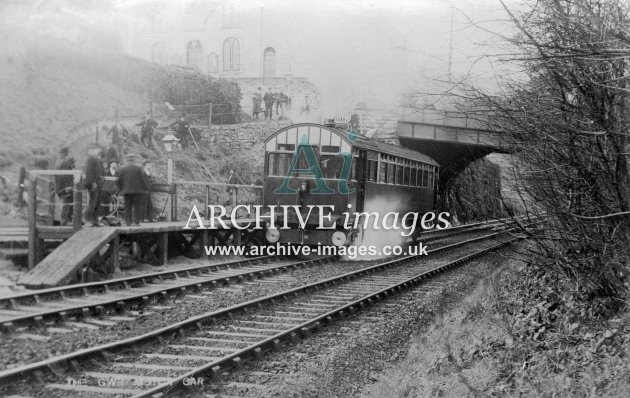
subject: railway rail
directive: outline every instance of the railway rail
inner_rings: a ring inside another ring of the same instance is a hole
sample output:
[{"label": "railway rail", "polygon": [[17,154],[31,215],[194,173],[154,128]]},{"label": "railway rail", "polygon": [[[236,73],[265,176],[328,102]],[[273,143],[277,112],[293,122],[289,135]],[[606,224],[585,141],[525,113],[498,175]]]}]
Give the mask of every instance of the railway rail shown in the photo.
[{"label": "railway rail", "polygon": [[[123,353],[129,350],[146,351],[139,358],[137,354],[127,361],[113,361],[108,369],[133,369],[135,373],[131,376],[118,373],[106,373],[125,380],[167,381],[157,387],[143,391],[136,388],[118,390],[122,395],[157,396],[176,386],[181,386],[183,380],[208,372],[218,377],[218,367],[238,364],[250,357],[260,356],[265,351],[278,347],[283,340],[296,338],[301,334],[306,334],[348,311],[352,312],[371,302],[385,298],[390,294],[404,288],[408,288],[431,276],[449,269],[512,242],[515,238],[500,238],[503,232],[495,232],[484,236],[430,250],[429,253],[447,251],[465,244],[478,243],[489,238],[502,239],[501,243],[490,246],[458,259],[430,269],[426,263],[419,265],[413,256],[380,262],[365,268],[190,318],[145,334],[99,346],[81,350],[17,368],[0,372],[0,381],[34,375],[43,380],[46,374],[57,374],[60,367],[80,371],[83,362],[96,357],[112,360],[112,353]],[[53,382],[49,388],[77,390],[76,386]],[[88,384],[79,389],[84,392],[90,391],[98,392],[100,386]],[[91,380],[104,376],[102,372],[87,372],[86,376]],[[180,360],[201,361],[205,365],[180,364]],[[183,344],[174,344],[164,347],[165,342],[174,339]],[[289,306],[286,300],[298,300]],[[167,372],[169,376],[162,377],[160,372]],[[232,343],[238,347],[228,347]],[[173,376],[174,371],[181,374]],[[155,341],[160,342],[156,348]]]},{"label": "railway rail", "polygon": [[[281,264],[269,264],[280,259],[275,256],[264,256],[174,270],[169,270],[122,278],[39,290],[0,298],[0,330],[6,333],[15,332],[18,328],[33,325],[44,327],[52,322],[64,322],[72,318],[87,318],[104,315],[110,312],[124,312],[129,307],[146,305],[154,300],[163,301],[174,295],[180,296],[210,288],[271,276],[288,271],[333,261],[334,257],[325,257]],[[495,220],[489,223],[477,223],[455,227],[451,229],[431,231],[421,238],[423,242],[444,242],[454,237],[503,226],[503,220]]]}]

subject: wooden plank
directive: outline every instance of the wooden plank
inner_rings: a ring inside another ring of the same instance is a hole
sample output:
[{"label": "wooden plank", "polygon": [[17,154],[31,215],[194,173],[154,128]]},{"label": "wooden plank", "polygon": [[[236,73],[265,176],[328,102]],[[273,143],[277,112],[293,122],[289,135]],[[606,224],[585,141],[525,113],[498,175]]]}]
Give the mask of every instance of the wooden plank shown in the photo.
[{"label": "wooden plank", "polygon": [[75,273],[82,264],[86,261],[113,238],[117,235],[117,229],[113,228],[102,227],[100,228],[85,228],[79,233],[72,236],[62,244],[30,271],[19,279],[18,284],[35,287],[50,287],[59,286],[65,284],[67,279]]}]

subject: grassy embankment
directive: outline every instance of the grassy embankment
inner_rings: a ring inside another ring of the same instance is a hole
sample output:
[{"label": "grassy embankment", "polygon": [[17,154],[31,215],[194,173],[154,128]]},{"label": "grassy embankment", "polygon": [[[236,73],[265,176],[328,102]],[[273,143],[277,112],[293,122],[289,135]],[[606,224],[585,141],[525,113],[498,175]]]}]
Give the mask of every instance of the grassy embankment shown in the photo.
[{"label": "grassy embankment", "polygon": [[506,259],[507,266],[499,269],[490,277],[481,281],[472,294],[451,311],[433,323],[426,334],[414,337],[407,357],[386,371],[375,384],[364,390],[363,397],[489,396],[603,396],[630,397],[630,313],[623,313],[605,320],[606,309],[596,304],[587,305],[569,292],[573,290],[559,279],[553,280],[533,274],[532,267],[520,260]]}]

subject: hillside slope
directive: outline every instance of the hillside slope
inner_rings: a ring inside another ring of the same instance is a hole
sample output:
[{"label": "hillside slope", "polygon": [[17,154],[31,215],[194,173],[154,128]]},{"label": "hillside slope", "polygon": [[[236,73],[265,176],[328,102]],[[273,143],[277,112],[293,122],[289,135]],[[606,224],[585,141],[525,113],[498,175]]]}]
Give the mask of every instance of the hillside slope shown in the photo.
[{"label": "hillside slope", "polygon": [[49,39],[26,48],[0,49],[0,83],[3,93],[0,97],[0,136],[7,149],[21,151],[44,147],[57,146],[71,139],[69,135],[80,125],[92,121],[113,119],[117,107],[120,116],[139,116],[148,111],[150,101],[157,103],[168,101],[174,104],[191,103],[234,103],[234,115],[239,112],[240,91],[237,84],[177,68],[160,66],[113,51],[96,50],[76,47],[67,42]]}]

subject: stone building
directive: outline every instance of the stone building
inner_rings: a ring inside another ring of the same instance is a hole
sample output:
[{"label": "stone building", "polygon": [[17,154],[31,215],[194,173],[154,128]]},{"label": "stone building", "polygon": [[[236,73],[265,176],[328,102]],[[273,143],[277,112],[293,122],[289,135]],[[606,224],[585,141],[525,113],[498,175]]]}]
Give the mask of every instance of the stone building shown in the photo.
[{"label": "stone building", "polygon": [[127,11],[129,16],[126,51],[135,56],[160,64],[192,69],[213,76],[237,81],[241,87],[243,98],[241,105],[244,112],[251,112],[253,95],[259,86],[266,92],[268,87],[275,91],[282,91],[291,97],[294,107],[308,101],[312,109],[318,107],[320,93],[309,80],[296,74],[296,67],[293,54],[300,44],[294,41],[288,29],[282,29],[283,22],[286,26],[286,15],[266,9],[256,2],[240,3],[233,1],[207,1],[165,2],[157,0],[138,3]]}]

